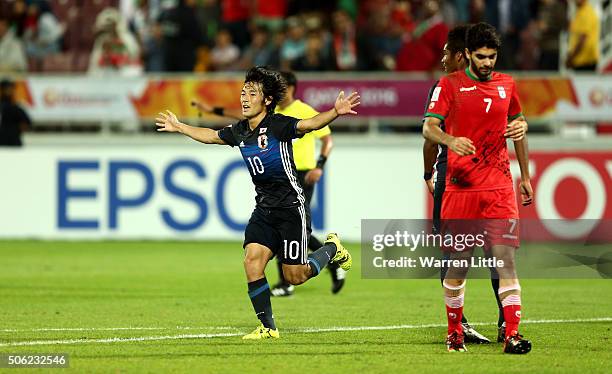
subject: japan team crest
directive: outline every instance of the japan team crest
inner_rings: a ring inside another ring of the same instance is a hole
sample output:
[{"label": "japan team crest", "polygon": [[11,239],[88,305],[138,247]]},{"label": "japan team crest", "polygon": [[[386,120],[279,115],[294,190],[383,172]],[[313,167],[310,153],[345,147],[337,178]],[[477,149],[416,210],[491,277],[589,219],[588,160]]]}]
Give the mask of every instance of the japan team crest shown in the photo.
[{"label": "japan team crest", "polygon": [[260,135],[258,138],[258,147],[261,149],[266,149],[268,145],[268,140],[267,135]]},{"label": "japan team crest", "polygon": [[497,87],[499,95],[499,96],[501,99],[505,99],[506,98],[506,94],[505,90],[503,86],[499,86]]}]

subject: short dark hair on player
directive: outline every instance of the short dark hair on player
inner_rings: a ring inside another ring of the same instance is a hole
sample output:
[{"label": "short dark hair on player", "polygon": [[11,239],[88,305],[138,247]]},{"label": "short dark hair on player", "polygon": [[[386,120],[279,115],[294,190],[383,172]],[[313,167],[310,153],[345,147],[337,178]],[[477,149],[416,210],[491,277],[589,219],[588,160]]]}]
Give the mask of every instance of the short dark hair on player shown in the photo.
[{"label": "short dark hair on player", "polygon": [[482,22],[480,22],[468,28],[466,36],[466,48],[471,52],[484,47],[498,50],[501,45],[501,41],[499,35],[494,27],[489,24]]},{"label": "short dark hair on player", "polygon": [[287,71],[281,71],[281,74],[285,81],[287,86],[297,88],[297,80],[296,76],[293,72]]},{"label": "short dark hair on player", "polygon": [[467,31],[470,26],[466,24],[464,25],[459,25],[450,30],[447,37],[447,48],[451,53],[452,56],[459,52],[464,53],[465,48],[466,44],[466,39]]},{"label": "short dark hair on player", "polygon": [[245,83],[257,83],[261,84],[264,98],[272,98],[271,104],[266,105],[267,113],[273,113],[276,107],[277,103],[283,99],[286,93],[287,86],[283,78],[280,73],[267,67],[261,66],[256,66],[247,71],[245,79]]}]

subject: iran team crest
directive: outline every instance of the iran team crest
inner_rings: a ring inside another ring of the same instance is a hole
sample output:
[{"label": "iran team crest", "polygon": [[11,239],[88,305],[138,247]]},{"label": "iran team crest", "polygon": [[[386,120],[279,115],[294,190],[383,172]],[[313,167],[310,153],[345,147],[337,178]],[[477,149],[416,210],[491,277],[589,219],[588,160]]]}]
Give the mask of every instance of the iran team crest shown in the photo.
[{"label": "iran team crest", "polygon": [[501,99],[505,99],[506,98],[506,94],[505,90],[503,86],[499,86],[497,87],[499,95],[499,96]]},{"label": "iran team crest", "polygon": [[258,138],[258,147],[261,149],[266,149],[268,145],[268,140],[267,135],[260,135]]}]

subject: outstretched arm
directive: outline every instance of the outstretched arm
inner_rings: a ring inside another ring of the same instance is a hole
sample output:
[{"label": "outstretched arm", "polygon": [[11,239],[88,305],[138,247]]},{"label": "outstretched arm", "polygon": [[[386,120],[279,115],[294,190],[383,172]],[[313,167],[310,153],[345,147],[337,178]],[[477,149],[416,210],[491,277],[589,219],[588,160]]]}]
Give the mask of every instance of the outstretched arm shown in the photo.
[{"label": "outstretched arm", "polygon": [[207,128],[201,128],[188,125],[180,122],[177,118],[171,111],[167,110],[166,113],[160,112],[156,119],[157,131],[162,132],[178,132],[200,142],[207,144],[226,144],[218,135],[217,131]]},{"label": "outstretched arm", "polygon": [[331,109],[325,112],[320,113],[312,118],[300,120],[297,124],[297,131],[299,134],[303,134],[320,129],[327,125],[341,115],[350,114],[356,115],[357,113],[352,109],[361,104],[360,103],[360,97],[357,92],[353,92],[347,97],[344,96],[344,91],[341,91],[338,96],[335,102],[334,108]]},{"label": "outstretched arm", "polygon": [[207,101],[193,99],[190,104],[198,109],[198,111],[210,114],[214,114],[220,116],[239,120],[244,119],[240,110],[213,106],[206,102]]}]

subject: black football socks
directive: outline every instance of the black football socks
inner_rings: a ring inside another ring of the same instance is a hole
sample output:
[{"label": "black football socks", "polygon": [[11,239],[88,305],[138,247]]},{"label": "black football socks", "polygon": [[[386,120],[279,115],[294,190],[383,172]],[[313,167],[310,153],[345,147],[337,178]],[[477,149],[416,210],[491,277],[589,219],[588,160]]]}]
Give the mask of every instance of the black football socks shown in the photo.
[{"label": "black football socks", "polygon": [[276,329],[270,299],[271,294],[269,285],[265,277],[258,280],[248,283],[248,293],[252,303],[255,312],[258,318],[266,329],[267,328]]},{"label": "black football socks", "polygon": [[312,277],[317,276],[335,255],[337,250],[336,245],[332,243],[327,243],[312,253],[308,257],[308,263],[310,266],[312,273]]}]

